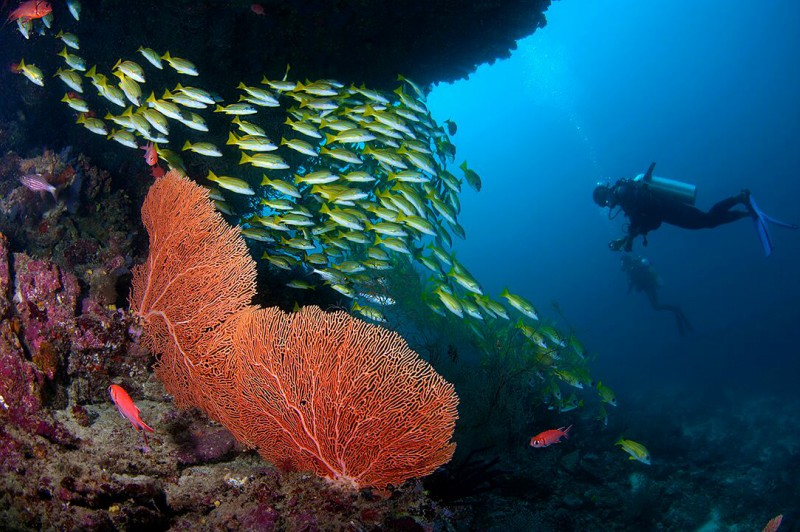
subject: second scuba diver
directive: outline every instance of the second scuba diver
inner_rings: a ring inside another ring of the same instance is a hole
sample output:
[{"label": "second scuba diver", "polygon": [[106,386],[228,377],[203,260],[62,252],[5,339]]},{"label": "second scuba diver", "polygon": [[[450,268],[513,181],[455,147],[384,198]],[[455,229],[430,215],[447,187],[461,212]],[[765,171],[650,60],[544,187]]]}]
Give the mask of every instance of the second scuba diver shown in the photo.
[{"label": "second scuba diver", "polygon": [[621,265],[628,278],[628,292],[635,290],[646,294],[651,305],[656,311],[668,311],[674,314],[679,333],[682,337],[688,332],[693,332],[692,326],[679,306],[659,303],[657,290],[663,285],[663,281],[653,267],[649,260],[643,257],[624,254],[621,258]]}]

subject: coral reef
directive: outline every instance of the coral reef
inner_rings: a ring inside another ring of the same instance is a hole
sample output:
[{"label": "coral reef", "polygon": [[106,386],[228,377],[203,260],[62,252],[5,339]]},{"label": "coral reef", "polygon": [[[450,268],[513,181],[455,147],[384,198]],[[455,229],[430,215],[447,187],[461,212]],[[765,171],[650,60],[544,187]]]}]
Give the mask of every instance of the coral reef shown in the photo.
[{"label": "coral reef", "polygon": [[[132,342],[139,334],[128,313],[103,307],[89,298],[77,305],[76,276],[49,261],[36,260],[18,252],[11,261],[7,240],[0,234],[0,426],[0,528],[17,530],[50,529],[96,529],[149,527],[153,529],[213,527],[232,529],[332,529],[377,527],[428,530],[443,512],[413,484],[386,499],[363,493],[342,490],[301,472],[279,474],[253,454],[245,454],[229,433],[193,412],[176,412],[165,398],[163,388],[149,377],[148,357]],[[108,401],[105,389],[114,380],[132,391],[143,413],[158,429],[151,448],[137,443],[139,437]],[[40,352],[55,338],[49,357],[33,356],[35,347]],[[33,308],[43,311],[22,317],[18,311]]]}]

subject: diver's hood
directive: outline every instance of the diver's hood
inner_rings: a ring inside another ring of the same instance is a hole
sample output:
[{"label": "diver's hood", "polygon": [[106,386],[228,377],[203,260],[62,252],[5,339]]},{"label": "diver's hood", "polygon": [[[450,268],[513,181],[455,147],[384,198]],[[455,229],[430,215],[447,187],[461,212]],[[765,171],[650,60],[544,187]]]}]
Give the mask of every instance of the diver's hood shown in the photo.
[{"label": "diver's hood", "polygon": [[608,202],[610,194],[610,187],[608,183],[598,182],[593,192],[593,199],[596,204],[602,207],[608,206]]}]

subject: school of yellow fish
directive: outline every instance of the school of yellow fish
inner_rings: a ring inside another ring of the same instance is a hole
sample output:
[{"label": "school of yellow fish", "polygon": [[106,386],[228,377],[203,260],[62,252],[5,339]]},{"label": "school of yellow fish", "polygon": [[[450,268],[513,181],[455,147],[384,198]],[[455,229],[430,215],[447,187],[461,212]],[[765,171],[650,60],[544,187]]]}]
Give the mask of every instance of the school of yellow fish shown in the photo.
[{"label": "school of yellow fish", "polygon": [[[53,73],[68,89],[61,101],[78,112],[76,123],[96,134],[138,151],[147,141],[156,144],[158,156],[170,168],[186,169],[181,152],[212,159],[206,165],[225,169],[207,172],[210,195],[221,212],[233,216],[226,194],[247,195],[251,212],[240,218],[243,236],[260,242],[266,250],[261,257],[275,267],[299,274],[287,287],[303,291],[324,283],[347,298],[352,311],[374,321],[384,321],[382,308],[394,303],[390,294],[380,290],[381,271],[391,269],[396,261],[411,260],[426,274],[428,290],[422,296],[429,309],[442,316],[452,315],[468,323],[478,337],[485,322],[505,322],[528,343],[536,357],[537,388],[543,391],[552,407],[564,412],[583,406],[574,393],[562,399],[559,383],[576,388],[593,387],[584,350],[578,339],[541,323],[533,304],[506,289],[493,300],[452,252],[452,234],[464,239],[465,231],[458,221],[462,181],[480,191],[481,177],[464,162],[459,167],[463,179],[448,171],[456,152],[450,137],[455,124],[437,125],[426,106],[424,90],[400,75],[397,89],[392,93],[325,80],[299,82],[288,80],[289,67],[281,80],[264,77],[258,83],[238,85],[238,101],[225,103],[218,96],[192,84],[200,73],[190,60],[142,47],[105,71],[81,58],[79,37],[73,33],[52,30],[52,13],[42,20],[17,24],[25,39],[35,33],[61,40],[64,66]],[[177,79],[173,89],[146,90],[149,69],[173,70]],[[224,139],[209,132],[204,115],[213,112],[228,115],[231,126]],[[22,60],[17,70],[32,82],[43,87],[46,77],[40,67]],[[170,141],[170,132],[181,127],[180,138],[200,134],[217,142],[184,140],[183,145]],[[617,405],[612,391],[599,383],[596,390],[603,404]],[[80,4],[71,0],[69,12],[79,21]],[[96,90],[96,96],[87,94],[87,82]],[[600,419],[605,422],[605,409],[601,407]]]}]

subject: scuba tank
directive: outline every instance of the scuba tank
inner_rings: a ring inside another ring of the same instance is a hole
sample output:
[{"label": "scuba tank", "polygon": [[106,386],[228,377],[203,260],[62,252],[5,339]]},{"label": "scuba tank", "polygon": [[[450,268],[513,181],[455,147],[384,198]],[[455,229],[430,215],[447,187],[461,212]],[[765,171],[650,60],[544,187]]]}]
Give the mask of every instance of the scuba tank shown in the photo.
[{"label": "scuba tank", "polygon": [[697,193],[695,185],[671,179],[654,176],[653,172],[655,165],[654,161],[650,166],[645,174],[640,174],[635,177],[633,181],[643,181],[648,187],[656,193],[670,199],[689,204],[694,205]]}]

